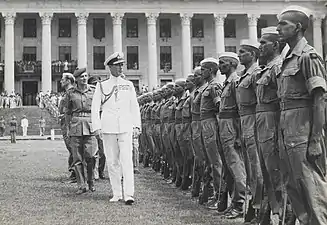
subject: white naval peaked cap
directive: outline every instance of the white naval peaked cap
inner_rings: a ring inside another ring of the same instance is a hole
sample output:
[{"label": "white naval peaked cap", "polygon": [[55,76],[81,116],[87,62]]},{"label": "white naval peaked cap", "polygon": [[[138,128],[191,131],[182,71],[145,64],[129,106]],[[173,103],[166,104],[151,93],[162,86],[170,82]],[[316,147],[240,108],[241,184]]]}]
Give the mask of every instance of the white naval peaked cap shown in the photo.
[{"label": "white naval peaked cap", "polygon": [[261,45],[256,41],[255,41],[248,39],[242,39],[240,42],[240,46],[249,46],[254,48],[259,49],[259,45]]},{"label": "white naval peaked cap", "polygon": [[296,11],[296,12],[300,12],[304,14],[309,18],[310,18],[311,14],[312,14],[310,9],[300,6],[296,5],[292,5],[287,7],[278,15],[278,18],[283,14],[287,12]]},{"label": "white naval peaked cap", "polygon": [[213,63],[217,64],[217,67],[219,65],[219,61],[215,58],[211,57],[207,58],[206,58],[201,61],[200,64],[201,65],[205,63]]},{"label": "white naval peaked cap", "polygon": [[219,55],[219,59],[222,58],[227,57],[225,58],[230,58],[234,59],[239,62],[239,59],[237,54],[233,52],[224,52]]},{"label": "white naval peaked cap", "polygon": [[271,27],[266,27],[261,29],[261,33],[262,35],[267,34],[279,35],[278,30],[277,32],[277,27],[273,26],[269,26]]},{"label": "white naval peaked cap", "polygon": [[114,53],[108,57],[104,63],[105,66],[114,65],[125,62],[124,57],[124,53],[122,52],[116,52]]}]

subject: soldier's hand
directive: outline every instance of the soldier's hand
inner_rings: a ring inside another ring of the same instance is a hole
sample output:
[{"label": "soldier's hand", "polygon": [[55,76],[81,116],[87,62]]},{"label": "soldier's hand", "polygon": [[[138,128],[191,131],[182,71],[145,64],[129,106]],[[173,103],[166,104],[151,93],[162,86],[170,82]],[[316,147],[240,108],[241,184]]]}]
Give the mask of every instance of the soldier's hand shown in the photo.
[{"label": "soldier's hand", "polygon": [[309,142],[309,144],[307,153],[307,157],[309,162],[314,163],[317,158],[322,155],[322,149],[321,145],[322,137],[320,136],[321,137],[316,137],[311,139]]},{"label": "soldier's hand", "polygon": [[102,133],[101,129],[97,129],[99,130],[94,131],[94,135],[95,135],[97,139],[102,139]]}]

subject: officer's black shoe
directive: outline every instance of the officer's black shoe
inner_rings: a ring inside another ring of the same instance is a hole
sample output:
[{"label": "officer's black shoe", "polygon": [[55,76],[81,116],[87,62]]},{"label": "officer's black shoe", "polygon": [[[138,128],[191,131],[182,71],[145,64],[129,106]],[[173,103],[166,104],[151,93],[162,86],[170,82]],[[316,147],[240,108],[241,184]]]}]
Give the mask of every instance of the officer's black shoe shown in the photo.
[{"label": "officer's black shoe", "polygon": [[245,216],[245,221],[244,221],[245,223],[243,224],[251,224],[250,222],[254,220],[254,218],[257,222],[256,217],[255,209],[251,206],[253,205],[249,204],[248,210]]},{"label": "officer's black shoe", "polygon": [[170,176],[170,171],[168,166],[169,165],[165,166],[164,171],[164,175],[163,173],[164,179],[168,179]]},{"label": "officer's black shoe", "polygon": [[75,193],[78,195],[80,195],[87,192],[87,189],[85,188],[81,188]]},{"label": "officer's black shoe", "polygon": [[181,177],[177,179],[176,180],[175,186],[178,188],[181,187],[182,183],[182,178]]},{"label": "officer's black shoe", "polygon": [[99,172],[99,178],[104,180],[105,178],[104,174],[102,173],[104,172]]},{"label": "officer's black shoe", "polygon": [[93,192],[97,191],[96,190],[94,186],[94,183],[95,182],[92,181],[88,182],[89,190],[89,191]]}]

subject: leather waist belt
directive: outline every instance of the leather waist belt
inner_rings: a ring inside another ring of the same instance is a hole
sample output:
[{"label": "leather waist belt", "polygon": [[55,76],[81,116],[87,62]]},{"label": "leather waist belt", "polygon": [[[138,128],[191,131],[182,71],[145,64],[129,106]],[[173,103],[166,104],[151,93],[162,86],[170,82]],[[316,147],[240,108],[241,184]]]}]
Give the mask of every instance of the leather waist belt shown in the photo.
[{"label": "leather waist belt", "polygon": [[154,123],[155,121],[155,124],[161,124],[161,123],[160,119],[155,119]]},{"label": "leather waist belt", "polygon": [[256,107],[254,106],[250,106],[252,107],[241,107],[241,109],[239,111],[239,115],[242,116],[254,114],[256,113]]},{"label": "leather waist belt", "polygon": [[310,100],[305,100],[301,99],[303,100],[293,100],[280,102],[280,108],[282,111],[287,110],[299,108],[305,108],[310,107],[312,106],[312,102],[308,101]]},{"label": "leather waist belt", "polygon": [[183,123],[183,122],[182,118],[176,118],[175,120],[175,124],[179,124]]},{"label": "leather waist belt", "polygon": [[192,115],[192,121],[200,121],[200,115]]},{"label": "leather waist belt", "polygon": [[182,121],[184,122],[182,123],[191,123],[192,121],[192,117],[183,117]]},{"label": "leather waist belt", "polygon": [[217,116],[221,119],[226,119],[235,118],[239,118],[239,115],[237,111],[229,111],[231,112],[225,111],[221,111],[220,113],[219,111],[219,116]]},{"label": "leather waist belt", "polygon": [[256,105],[256,112],[272,112],[279,111],[280,108],[278,103],[274,103],[270,104],[260,104]]},{"label": "leather waist belt", "polygon": [[164,123],[168,123],[169,122],[169,118],[163,118],[162,122]]},{"label": "leather waist belt", "polygon": [[214,112],[209,112],[207,113],[201,113],[200,116],[200,120],[205,120],[211,118],[216,118],[216,113]]},{"label": "leather waist belt", "polygon": [[91,112],[74,112],[72,115],[72,116],[77,117],[90,117],[91,116]]}]

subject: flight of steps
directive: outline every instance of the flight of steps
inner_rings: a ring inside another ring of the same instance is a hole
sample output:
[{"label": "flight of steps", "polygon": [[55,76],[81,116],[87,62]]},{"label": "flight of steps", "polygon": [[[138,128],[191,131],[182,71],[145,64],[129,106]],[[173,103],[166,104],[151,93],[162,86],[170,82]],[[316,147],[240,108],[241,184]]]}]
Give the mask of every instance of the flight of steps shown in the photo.
[{"label": "flight of steps", "polygon": [[[12,115],[15,115],[17,120],[18,126],[18,130],[17,135],[22,135],[21,120],[23,117],[25,114],[29,122],[29,125],[27,134],[30,135],[39,135],[39,122],[41,115],[42,115],[46,122],[45,135],[50,135],[50,130],[53,129],[60,129],[60,126],[56,118],[51,115],[47,109],[42,109],[36,106],[23,106],[23,107],[7,109],[0,109],[0,116],[4,116],[4,118],[6,122],[6,130],[5,135],[9,135],[9,122],[11,119]],[[60,134],[60,131],[56,131],[56,134]]]}]

